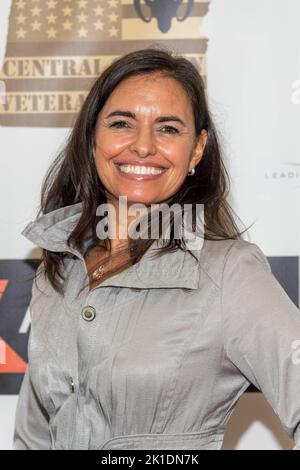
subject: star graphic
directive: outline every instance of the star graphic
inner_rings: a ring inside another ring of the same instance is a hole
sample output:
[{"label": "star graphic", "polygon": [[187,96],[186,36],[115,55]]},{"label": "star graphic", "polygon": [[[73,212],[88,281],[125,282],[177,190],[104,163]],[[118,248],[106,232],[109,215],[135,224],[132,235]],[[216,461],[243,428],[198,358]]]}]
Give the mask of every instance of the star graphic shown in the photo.
[{"label": "star graphic", "polygon": [[114,27],[116,26],[112,26],[109,30],[110,37],[111,36],[117,36],[118,30]]},{"label": "star graphic", "polygon": [[42,23],[35,20],[32,24],[31,22],[32,31],[40,31],[40,28]]},{"label": "star graphic", "polygon": [[19,28],[21,29],[17,30],[17,36],[20,40],[20,38],[25,38],[26,32],[23,28]]},{"label": "star graphic", "polygon": [[86,28],[82,27],[78,30],[79,37],[86,37],[88,32],[88,30]]},{"label": "star graphic", "polygon": [[79,23],[85,23],[87,20],[88,15],[86,15],[83,13],[79,14],[81,15],[77,15],[77,16]]},{"label": "star graphic", "polygon": [[23,0],[18,0],[16,3],[17,9],[24,9],[25,5],[25,1]]},{"label": "star graphic", "polygon": [[86,8],[87,0],[78,0],[77,3],[78,4],[78,8]]},{"label": "star graphic", "polygon": [[94,8],[95,15],[97,16],[101,16],[103,13],[103,8],[99,6],[95,7],[97,8]]},{"label": "star graphic", "polygon": [[48,38],[56,38],[57,30],[53,29],[55,28],[49,28],[51,29],[47,30]]},{"label": "star graphic", "polygon": [[52,15],[47,16],[48,23],[55,23],[56,21],[57,16],[53,15],[53,13],[50,14]]},{"label": "star graphic", "polygon": [[52,0],[48,0],[50,1],[47,1],[48,9],[54,9],[56,7],[57,1]]},{"label": "star graphic", "polygon": [[66,16],[71,16],[72,10],[73,9],[68,6],[67,6],[62,10],[65,17]]},{"label": "star graphic", "polygon": [[118,5],[118,0],[109,0],[110,9],[111,8],[116,8]]},{"label": "star graphic", "polygon": [[25,20],[26,22],[26,17],[24,15],[20,14],[21,15],[17,16],[17,23],[20,24],[24,24]]},{"label": "star graphic", "polygon": [[36,5],[32,10],[31,8],[32,16],[40,16],[41,8],[38,8]]},{"label": "star graphic", "polygon": [[111,22],[116,22],[118,18],[118,15],[114,12],[112,12],[109,16],[110,23]]},{"label": "star graphic", "polygon": [[100,30],[98,29],[102,30],[103,28],[103,22],[101,20],[97,20],[96,24],[95,22],[94,25],[96,30]]},{"label": "star graphic", "polygon": [[71,31],[71,26],[72,28],[73,23],[72,23],[68,20],[66,20],[63,24],[63,26],[64,30],[68,30]]}]

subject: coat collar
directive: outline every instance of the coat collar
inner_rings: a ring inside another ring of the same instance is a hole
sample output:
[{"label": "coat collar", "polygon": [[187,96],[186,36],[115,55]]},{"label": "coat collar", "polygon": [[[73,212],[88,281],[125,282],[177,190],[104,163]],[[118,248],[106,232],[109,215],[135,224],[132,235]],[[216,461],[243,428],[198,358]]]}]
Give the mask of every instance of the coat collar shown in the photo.
[{"label": "coat collar", "polygon": [[[98,287],[113,286],[140,288],[182,288],[197,289],[199,285],[199,278],[200,274],[199,263],[199,257],[201,250],[190,250],[194,253],[198,260],[197,262],[190,254],[179,249],[171,253],[165,253],[157,259],[151,257],[161,245],[159,240],[155,240],[139,262],[124,271],[109,278],[101,283]],[[52,251],[65,251],[74,254],[84,262],[83,255],[76,249],[67,245],[67,239],[72,230],[75,228],[82,212],[82,201],[75,204],[63,207],[50,212],[41,216],[35,220],[28,223],[21,233],[26,238],[39,247]]]}]

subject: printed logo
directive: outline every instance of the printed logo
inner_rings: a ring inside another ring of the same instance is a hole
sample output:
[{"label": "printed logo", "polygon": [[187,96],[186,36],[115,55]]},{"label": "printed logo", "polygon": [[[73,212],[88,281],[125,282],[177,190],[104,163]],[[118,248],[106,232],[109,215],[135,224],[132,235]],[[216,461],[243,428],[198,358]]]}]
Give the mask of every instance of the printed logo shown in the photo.
[{"label": "printed logo", "polygon": [[0,260],[0,394],[18,394],[22,379],[27,366],[28,357],[27,352],[30,327],[30,319],[28,307],[31,299],[32,283],[34,273],[37,266],[37,260]]},{"label": "printed logo", "polygon": [[6,126],[73,127],[76,116],[92,84],[100,74],[114,59],[128,52],[159,44],[174,49],[194,63],[206,82],[206,72],[205,57],[207,46],[207,39],[201,36],[200,29],[203,18],[208,12],[210,0],[192,1],[187,2],[168,0],[161,1],[131,2],[127,0],[100,0],[58,1],[12,0],[9,22],[6,51],[0,79],[5,85],[5,100],[0,100],[0,124]]}]

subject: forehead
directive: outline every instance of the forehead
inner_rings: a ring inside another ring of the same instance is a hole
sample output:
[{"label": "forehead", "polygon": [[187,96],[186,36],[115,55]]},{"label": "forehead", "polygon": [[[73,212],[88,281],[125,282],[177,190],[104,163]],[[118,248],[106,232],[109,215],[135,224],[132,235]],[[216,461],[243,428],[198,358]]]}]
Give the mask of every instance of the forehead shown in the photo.
[{"label": "forehead", "polygon": [[163,111],[174,112],[176,111],[187,116],[192,114],[192,108],[190,100],[183,86],[176,80],[172,78],[163,76],[156,74],[150,74],[146,75],[140,75],[129,77],[124,80],[116,87],[107,100],[103,109],[107,110],[115,107],[127,109],[133,109],[135,106],[137,113],[139,107],[149,106],[151,108]]}]

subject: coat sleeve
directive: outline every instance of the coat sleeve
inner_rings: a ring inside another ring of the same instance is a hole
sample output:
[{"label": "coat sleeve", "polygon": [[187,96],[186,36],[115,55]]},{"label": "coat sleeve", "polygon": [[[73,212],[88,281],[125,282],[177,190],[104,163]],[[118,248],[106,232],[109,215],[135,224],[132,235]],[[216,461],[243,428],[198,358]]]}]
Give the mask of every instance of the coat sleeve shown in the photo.
[{"label": "coat sleeve", "polygon": [[[13,442],[14,450],[42,450],[51,449],[51,437],[49,427],[49,417],[46,411],[42,405],[37,395],[30,376],[30,361],[23,378],[20,390],[16,409]],[[33,300],[34,302],[37,287],[34,280],[32,287],[32,292],[31,301],[29,307],[30,316],[32,317],[31,307]],[[32,334],[30,330],[28,346],[28,357],[30,357],[30,343]],[[41,268],[39,265],[37,272],[38,273]]]},{"label": "coat sleeve", "polygon": [[293,450],[300,450],[300,311],[286,293],[273,274],[268,261],[262,251],[256,244],[244,241],[239,241],[232,245],[227,254],[224,266],[222,280],[222,328],[225,353],[231,362],[239,369],[242,374],[262,392],[280,420],[285,430],[295,443]]}]

